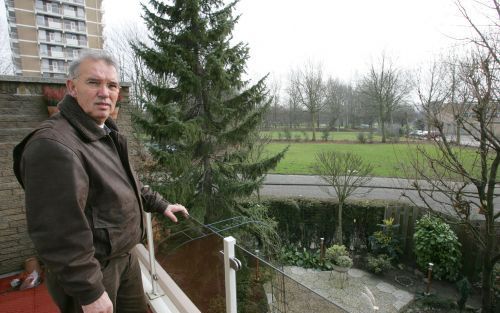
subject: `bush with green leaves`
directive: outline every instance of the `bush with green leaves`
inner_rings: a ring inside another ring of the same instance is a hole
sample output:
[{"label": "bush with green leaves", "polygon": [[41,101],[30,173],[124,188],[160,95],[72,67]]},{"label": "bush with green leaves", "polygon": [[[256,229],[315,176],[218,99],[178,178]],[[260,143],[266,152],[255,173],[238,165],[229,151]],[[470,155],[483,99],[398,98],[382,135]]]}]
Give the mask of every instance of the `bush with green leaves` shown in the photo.
[{"label": "bush with green leaves", "polygon": [[416,222],[414,237],[414,249],[417,265],[422,269],[427,269],[429,263],[433,263],[433,276],[438,279],[444,279],[452,281],[456,280],[460,272],[461,266],[461,260],[460,243],[456,235],[447,223],[440,218],[432,215],[426,215]]},{"label": "bush with green leaves", "polygon": [[325,257],[332,260],[337,258],[341,256],[348,256],[348,252],[345,246],[344,245],[340,245],[334,244],[325,251]]},{"label": "bush with green leaves", "polygon": [[328,248],[325,252],[325,262],[327,266],[331,264],[326,263],[329,262],[335,265],[343,267],[350,267],[354,264],[353,263],[352,259],[349,257],[349,253],[344,245],[337,245],[335,244]]},{"label": "bush with green leaves", "polygon": [[300,249],[294,246],[286,245],[281,250],[281,261],[286,265],[290,265],[297,266],[305,268],[322,268],[319,251],[308,251],[304,248]]},{"label": "bush with green leaves", "polygon": [[374,254],[384,254],[390,257],[390,261],[397,261],[402,254],[401,244],[399,238],[398,240],[397,232],[399,225],[394,224],[394,218],[384,219],[382,224],[378,224],[382,229],[373,233],[369,238],[370,245],[371,249]]},{"label": "bush with green leaves", "polygon": [[339,266],[340,267],[348,267],[350,268],[353,264],[353,263],[352,259],[348,256],[342,255],[335,259],[335,265]]},{"label": "bush with green leaves", "polygon": [[367,140],[366,136],[364,132],[361,132],[357,134],[357,139],[359,143],[364,144],[368,141]]},{"label": "bush with green leaves", "polygon": [[284,132],[284,136],[287,141],[291,141],[292,137],[292,133],[290,129],[285,129]]},{"label": "bush with green leaves", "polygon": [[328,141],[330,135],[330,131],[328,129],[324,129],[323,131],[322,129],[322,140],[324,141]]},{"label": "bush with green leaves", "polygon": [[380,274],[387,271],[388,270],[392,267],[390,258],[387,254],[382,254],[375,256],[371,254],[368,254],[366,258],[366,263],[365,263],[367,270],[371,272],[376,274]]},{"label": "bush with green leaves", "polygon": [[373,131],[371,131],[368,133],[367,140],[369,143],[373,143],[374,141],[374,135]]}]

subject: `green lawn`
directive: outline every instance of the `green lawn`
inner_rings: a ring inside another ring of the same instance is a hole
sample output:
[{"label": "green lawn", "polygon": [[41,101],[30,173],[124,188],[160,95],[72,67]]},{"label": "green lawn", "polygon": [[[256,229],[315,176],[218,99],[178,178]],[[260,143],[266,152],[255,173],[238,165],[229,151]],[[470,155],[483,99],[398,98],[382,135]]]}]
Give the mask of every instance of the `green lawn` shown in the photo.
[{"label": "green lawn", "polygon": [[[271,173],[284,174],[314,174],[311,167],[314,161],[315,154],[321,151],[327,151],[332,150],[342,152],[351,152],[360,155],[364,161],[372,164],[373,168],[373,176],[386,177],[408,177],[407,172],[410,164],[410,160],[416,155],[416,145],[400,144],[352,144],[330,143],[292,143],[284,158]],[[266,151],[273,154],[279,152],[288,145],[285,143],[271,143],[266,147]],[[475,154],[470,150],[465,154],[467,157],[465,163],[470,167]],[[431,144],[427,144],[425,149],[435,149]]]},{"label": "green lawn", "polygon": [[[358,134],[361,132],[348,132],[340,131],[342,132],[333,131],[329,131],[328,134],[328,141],[347,141],[358,142]],[[291,135],[292,141],[297,141],[312,140],[312,131],[290,131]],[[286,140],[285,131],[261,131],[261,136],[275,140]],[[319,142],[325,141],[323,139],[323,131],[316,131],[316,140]],[[381,136],[373,132],[373,141],[377,142],[381,142]],[[367,138],[369,133],[368,131],[363,132]]]}]

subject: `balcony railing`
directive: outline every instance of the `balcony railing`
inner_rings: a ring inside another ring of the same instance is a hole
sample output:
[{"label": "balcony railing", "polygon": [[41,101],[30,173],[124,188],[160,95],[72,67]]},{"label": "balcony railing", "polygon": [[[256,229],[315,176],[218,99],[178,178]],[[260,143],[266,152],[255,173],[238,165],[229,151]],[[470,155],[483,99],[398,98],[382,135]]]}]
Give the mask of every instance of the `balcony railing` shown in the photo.
[{"label": "balcony railing", "polygon": [[211,311],[232,313],[236,312],[235,299],[246,299],[241,303],[237,303],[237,307],[246,312],[256,312],[256,307],[261,312],[287,312],[291,313],[308,312],[318,312],[347,313],[344,309],[300,283],[296,281],[279,269],[263,259],[238,246],[234,248],[237,257],[245,266],[235,273],[237,289],[227,278],[224,273],[228,270],[224,263],[237,266],[238,262],[225,261],[224,257],[230,257],[230,250],[220,253],[229,238],[223,238],[222,233],[226,234],[231,229],[252,222],[239,219],[232,219],[227,223],[222,222],[209,225],[204,225],[192,218],[167,230],[158,230],[160,237],[164,239],[157,246],[157,260],[171,276],[174,281],[186,294],[201,312]]},{"label": "balcony railing", "polygon": [[52,44],[61,45],[63,44],[62,38],[58,39],[48,37],[43,37],[39,36],[38,39],[40,42],[44,43],[48,43]]},{"label": "balcony railing", "polygon": [[47,14],[61,15],[62,13],[62,12],[61,8],[55,8],[52,6],[48,6],[45,5],[41,6],[37,6],[36,8],[38,13],[39,12]]},{"label": "balcony railing", "polygon": [[73,10],[70,8],[64,8],[64,16],[67,17],[81,19],[85,19],[85,14],[83,11]]},{"label": "balcony railing", "polygon": [[66,73],[66,69],[63,65],[63,67],[51,65],[47,65],[49,66],[42,66],[41,68],[42,72],[60,73]]},{"label": "balcony railing", "polygon": [[87,40],[80,40],[68,38],[65,39],[66,45],[70,46],[81,47],[87,47]]},{"label": "balcony railing", "polygon": [[63,0],[60,2],[65,3],[75,4],[80,6],[84,6],[85,4],[84,0]]},{"label": "balcony railing", "polygon": [[66,38],[66,43],[67,45],[78,46],[79,44],[79,43],[78,39]]},{"label": "balcony railing", "polygon": [[85,27],[75,26],[71,26],[70,24],[66,24],[65,23],[64,28],[66,31],[76,32],[85,33],[86,31]]},{"label": "balcony railing", "polygon": [[49,57],[61,59],[65,59],[65,56],[63,51],[52,51],[48,50],[50,51],[42,51],[41,50],[40,55],[44,57]]},{"label": "balcony railing", "polygon": [[62,29],[62,23],[58,22],[50,21],[49,20],[47,24],[48,26],[49,27],[55,29]]}]

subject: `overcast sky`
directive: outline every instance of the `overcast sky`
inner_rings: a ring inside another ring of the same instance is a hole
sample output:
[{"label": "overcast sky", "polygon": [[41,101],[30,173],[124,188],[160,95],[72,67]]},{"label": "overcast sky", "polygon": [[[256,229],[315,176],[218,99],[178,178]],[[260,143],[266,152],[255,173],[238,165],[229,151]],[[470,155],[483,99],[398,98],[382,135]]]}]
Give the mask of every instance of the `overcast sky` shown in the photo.
[{"label": "overcast sky", "polygon": [[[248,43],[250,48],[250,58],[247,71],[252,78],[257,78],[268,73],[275,77],[285,80],[290,69],[300,67],[309,61],[322,64],[325,73],[348,82],[363,75],[372,62],[376,61],[384,50],[398,66],[413,68],[451,47],[458,50],[456,38],[464,38],[468,29],[453,0],[307,0],[241,0],[237,6],[237,13],[242,14],[234,32],[235,39]],[[104,0],[105,22],[111,25],[126,20],[139,20],[140,11],[138,1]],[[469,4],[474,0],[463,0]]]},{"label": "overcast sky", "polygon": [[[413,68],[451,47],[459,49],[457,38],[464,38],[468,29],[455,4],[455,0],[370,0],[240,0],[236,12],[242,15],[233,34],[236,40],[248,43],[250,50],[247,72],[254,80],[270,72],[274,78],[285,80],[291,69],[303,66],[308,61],[321,64],[326,74],[349,82],[365,74],[371,63],[376,61],[384,50],[400,67]],[[141,11],[138,0],[103,0],[104,23],[111,26],[126,23],[139,24]],[[4,0],[0,0],[0,27],[6,30],[6,20]],[[462,0],[469,5],[475,0]],[[3,48],[8,42],[1,40]]]}]

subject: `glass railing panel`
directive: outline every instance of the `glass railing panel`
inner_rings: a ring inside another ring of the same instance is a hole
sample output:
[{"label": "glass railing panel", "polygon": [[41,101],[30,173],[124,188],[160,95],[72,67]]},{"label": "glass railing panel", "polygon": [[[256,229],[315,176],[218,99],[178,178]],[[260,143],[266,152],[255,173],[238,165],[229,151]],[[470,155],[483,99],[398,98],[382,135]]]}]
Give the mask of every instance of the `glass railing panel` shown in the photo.
[{"label": "glass railing panel", "polygon": [[201,312],[225,313],[225,285],[223,256],[220,252],[223,248],[223,239],[198,223],[191,218],[171,228],[159,226],[155,231],[156,259],[177,284]]},{"label": "glass railing panel", "polygon": [[287,274],[281,269],[271,264],[259,257],[255,253],[251,253],[242,248],[237,245],[236,250],[237,258],[242,262],[243,266],[237,273],[238,312],[242,313],[246,312],[250,313],[302,313],[306,312],[325,313],[347,313],[345,309],[296,280]]}]

